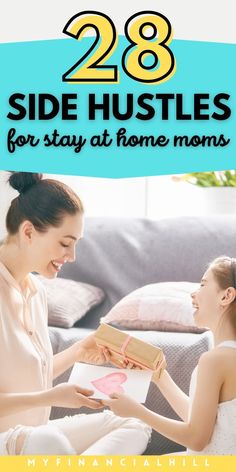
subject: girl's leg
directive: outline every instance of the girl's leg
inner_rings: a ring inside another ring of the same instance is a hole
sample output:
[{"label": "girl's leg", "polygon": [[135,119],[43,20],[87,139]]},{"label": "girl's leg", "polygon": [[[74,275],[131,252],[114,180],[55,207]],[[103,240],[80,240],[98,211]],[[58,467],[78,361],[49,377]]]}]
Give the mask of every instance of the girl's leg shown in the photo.
[{"label": "girl's leg", "polygon": [[83,414],[51,421],[50,423],[60,429],[68,439],[77,454],[88,455],[138,455],[144,452],[151,436],[151,428],[139,420],[132,418],[123,418],[116,416],[111,412],[107,410],[101,413],[96,413],[87,415]]}]

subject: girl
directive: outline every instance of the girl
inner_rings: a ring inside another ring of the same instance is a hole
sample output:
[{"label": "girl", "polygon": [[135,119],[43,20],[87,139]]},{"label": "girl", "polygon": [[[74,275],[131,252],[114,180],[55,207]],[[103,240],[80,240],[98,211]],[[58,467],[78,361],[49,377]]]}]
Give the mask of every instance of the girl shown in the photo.
[{"label": "girl", "polygon": [[184,394],[165,370],[159,381],[157,375],[153,374],[153,380],[182,421],[178,421],[163,417],[150,411],[130,398],[123,395],[113,394],[104,404],[109,406],[114,413],[121,416],[132,416],[145,422],[158,432],[187,448],[186,454],[216,455],[236,455],[236,376],[235,372],[236,358],[236,260],[228,257],[219,257],[212,262],[203,277],[199,289],[192,296],[193,305],[196,310],[195,315],[196,325],[200,327],[208,326],[212,331],[214,338],[214,349],[202,355],[197,366],[193,372],[191,379],[189,397]]},{"label": "girl", "polygon": [[101,403],[90,398],[93,392],[82,388],[77,385],[63,384],[52,387],[52,380],[78,361],[101,364],[109,360],[109,353],[98,349],[92,335],[53,357],[47,326],[47,307],[45,293],[37,278],[30,273],[35,272],[49,278],[56,277],[64,263],[75,260],[75,247],[83,232],[83,207],[79,198],[69,187],[55,180],[43,179],[41,174],[19,173],[12,173],[9,180],[11,186],[19,192],[19,196],[12,201],[6,217],[8,236],[0,248],[0,353],[2,361],[0,371],[0,454],[81,454],[85,455],[120,454],[141,454],[145,449],[151,433],[151,428],[139,420],[115,417],[110,411],[91,415],[80,415],[49,421],[50,407],[55,406],[78,408],[84,406],[94,409],[101,409]]}]

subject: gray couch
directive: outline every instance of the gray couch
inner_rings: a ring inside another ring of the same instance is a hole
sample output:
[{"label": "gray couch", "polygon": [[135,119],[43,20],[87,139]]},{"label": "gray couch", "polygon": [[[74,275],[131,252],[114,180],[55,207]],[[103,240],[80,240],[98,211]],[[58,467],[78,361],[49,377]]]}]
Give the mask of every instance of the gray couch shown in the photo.
[{"label": "gray couch", "polygon": [[[157,221],[142,219],[88,218],[85,223],[85,230],[84,237],[77,247],[77,259],[74,263],[65,265],[60,276],[96,285],[102,288],[106,292],[106,297],[103,303],[89,313],[72,328],[68,330],[51,327],[50,334],[54,352],[58,352],[67,347],[77,340],[83,338],[99,325],[100,317],[105,315],[114,304],[131,291],[146,284],[167,281],[187,281],[194,282],[199,281],[208,263],[214,258],[223,254],[235,257],[236,251],[236,216],[229,215],[219,216],[208,217],[183,217],[163,219]],[[158,332],[154,331],[131,331],[135,336],[161,347],[165,353],[168,365],[168,370],[180,387],[187,393],[188,391],[191,373],[198,361],[200,355],[211,347],[212,339],[209,331],[201,334]],[[175,414],[155,386],[151,384],[147,398],[146,405],[152,410],[169,417],[176,418]],[[161,454],[184,449],[155,432],[145,454]],[[53,408],[51,418],[55,418],[69,414],[76,414],[75,410]],[[56,381],[64,381],[69,377],[69,370]]]}]

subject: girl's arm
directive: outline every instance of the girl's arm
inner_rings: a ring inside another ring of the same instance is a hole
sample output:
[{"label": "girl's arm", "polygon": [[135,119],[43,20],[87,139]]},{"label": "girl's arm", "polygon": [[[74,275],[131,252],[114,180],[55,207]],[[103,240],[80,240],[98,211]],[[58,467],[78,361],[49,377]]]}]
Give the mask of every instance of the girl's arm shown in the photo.
[{"label": "girl's arm", "polygon": [[154,372],[152,379],[168,402],[177,414],[182,420],[187,421],[189,413],[189,398],[177,385],[165,369],[161,375],[160,379],[156,378]]},{"label": "girl's arm", "polygon": [[120,416],[131,416],[139,418],[149,425],[154,429],[171,440],[195,451],[201,451],[208,443],[212,435],[216,419],[220,390],[223,383],[223,366],[220,366],[219,357],[214,351],[203,354],[199,362],[198,369],[197,385],[189,421],[182,422],[170,419],[154,413],[130,398],[122,395],[114,394],[113,399],[103,401],[103,404],[110,406],[114,413]]}]

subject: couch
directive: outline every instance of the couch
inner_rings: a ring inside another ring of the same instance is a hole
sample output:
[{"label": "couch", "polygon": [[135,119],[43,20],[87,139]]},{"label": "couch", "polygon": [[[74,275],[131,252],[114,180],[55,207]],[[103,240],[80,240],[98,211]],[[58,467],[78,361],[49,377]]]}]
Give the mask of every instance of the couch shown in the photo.
[{"label": "couch", "polygon": [[[84,237],[78,245],[76,262],[63,266],[60,277],[72,279],[101,287],[106,295],[104,303],[92,310],[72,328],[66,329],[50,326],[50,335],[54,352],[58,352],[87,335],[99,325],[100,318],[106,314],[114,304],[131,291],[147,284],[166,281],[184,281],[195,282],[199,281],[209,262],[220,255],[236,256],[236,215],[216,215],[208,217],[180,217],[166,218],[159,220],[115,218],[86,218]],[[137,337],[162,348],[166,356],[169,372],[181,388],[188,394],[191,373],[202,353],[211,348],[212,340],[209,330],[200,334],[136,330],[130,332]],[[151,383],[146,402],[146,406],[152,410],[172,418],[178,418],[160,393],[155,385]],[[146,454],[163,454],[183,450],[183,448],[155,432],[153,432],[151,441],[147,447]],[[57,418],[66,414],[74,414],[78,411],[61,408],[52,408],[51,418]],[[66,371],[56,382],[67,381],[70,371]],[[92,412],[82,408],[80,412]]]}]

